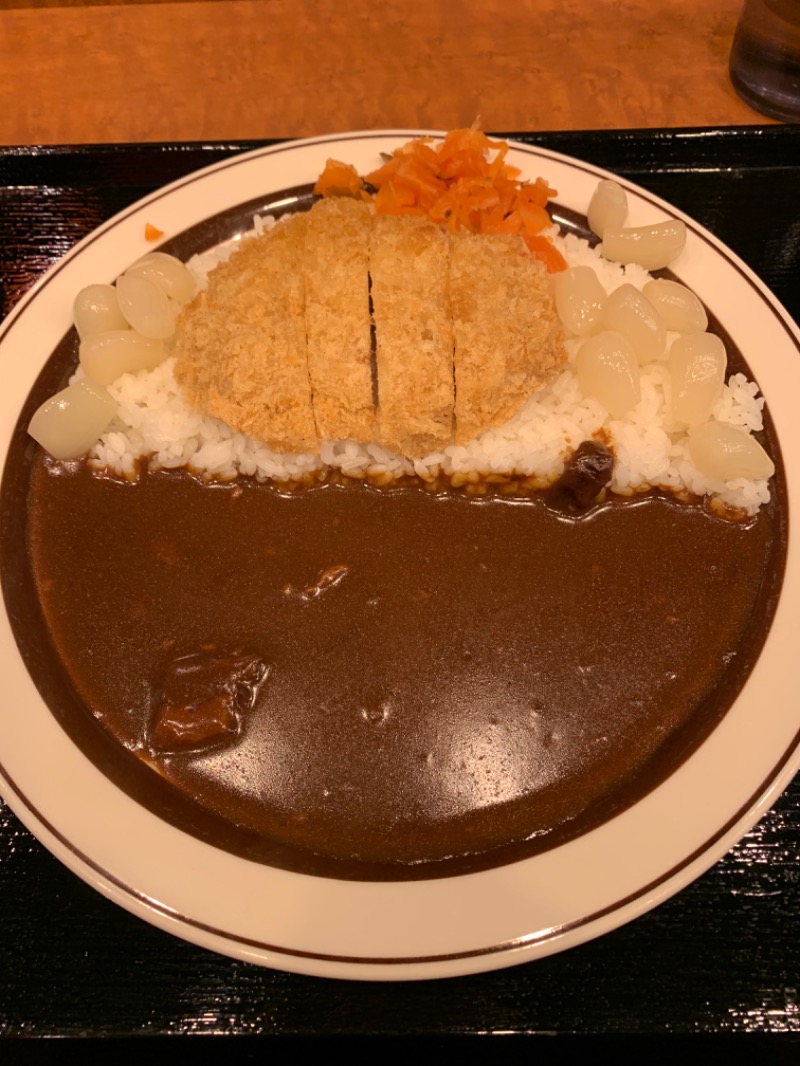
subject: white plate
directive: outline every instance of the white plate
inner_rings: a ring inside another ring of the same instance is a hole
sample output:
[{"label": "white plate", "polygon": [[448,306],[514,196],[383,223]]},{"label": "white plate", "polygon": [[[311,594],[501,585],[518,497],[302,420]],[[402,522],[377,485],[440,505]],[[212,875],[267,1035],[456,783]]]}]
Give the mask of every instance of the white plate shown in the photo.
[{"label": "white plate", "polygon": [[[316,878],[265,867],[213,848],[167,824],[122,793],[70,742],[40,697],[19,655],[5,610],[0,618],[0,672],[4,687],[0,752],[0,790],[11,808],[48,849],[88,883],[135,914],[172,933],[213,950],[280,969],[330,977],[383,980],[442,977],[491,970],[550,954],[600,935],[645,912],[709,868],[769,808],[800,765],[800,717],[793,666],[800,623],[800,552],[790,543],[784,588],[768,640],[738,700],[706,742],[662,785],[635,806],[594,831],[545,854],[495,870],[441,880],[395,883],[359,883]],[[36,285],[0,328],[4,388],[0,396],[0,446],[4,455],[21,408],[43,364],[70,325],[72,299],[84,284],[112,278],[153,245],[144,241],[145,222],[172,236],[223,210],[315,179],[330,155],[352,163],[363,173],[375,167],[380,156],[421,131],[396,131],[334,136],[267,148],[231,159],[182,179],[122,212],[80,243]],[[800,392],[800,332],[767,289],[738,258],[701,227],[650,194],[624,182],[629,194],[631,226],[680,217],[688,223],[688,244],[675,270],[720,320],[746,358],[768,403],[780,440],[787,475],[790,528],[799,528],[800,424],[794,407]],[[544,176],[558,191],[557,202],[584,214],[597,180],[610,174],[541,148],[514,145],[508,159],[528,177]]]}]

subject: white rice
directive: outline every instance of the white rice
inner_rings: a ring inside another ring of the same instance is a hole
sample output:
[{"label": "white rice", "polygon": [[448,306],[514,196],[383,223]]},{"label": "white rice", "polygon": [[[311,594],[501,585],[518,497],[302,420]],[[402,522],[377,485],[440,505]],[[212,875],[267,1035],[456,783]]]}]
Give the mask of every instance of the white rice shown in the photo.
[{"label": "white rice", "polygon": [[[455,486],[477,487],[487,479],[521,478],[530,487],[545,487],[560,478],[566,461],[582,441],[601,436],[616,455],[611,491],[625,496],[657,487],[683,495],[709,496],[720,504],[753,514],[771,498],[766,480],[739,479],[725,483],[708,480],[691,463],[684,429],[670,423],[670,383],[666,357],[641,368],[641,402],[623,419],[613,419],[597,400],[583,396],[572,368],[579,342],[567,337],[568,365],[558,378],[533,396],[513,419],[464,446],[452,446],[413,462],[376,444],[363,445],[352,441],[324,441],[318,454],[279,454],[214,418],[206,417],[188,407],[175,380],[171,358],[153,371],[122,376],[109,390],[119,406],[118,415],[89,455],[94,466],[134,479],[143,460],[153,469],[185,468],[210,479],[234,479],[240,475],[283,484],[324,479],[333,471],[383,484],[413,474],[427,483],[445,477]],[[626,281],[640,289],[651,277],[641,267],[607,263],[585,240],[569,235],[555,240],[570,265],[592,265],[608,293]],[[761,430],[763,401],[756,385],[738,373],[729,377],[712,417],[754,431]],[[230,242],[209,253],[195,257],[188,263],[202,287],[211,268],[237,250],[237,242]],[[274,224],[272,219],[256,218],[253,235]]]}]

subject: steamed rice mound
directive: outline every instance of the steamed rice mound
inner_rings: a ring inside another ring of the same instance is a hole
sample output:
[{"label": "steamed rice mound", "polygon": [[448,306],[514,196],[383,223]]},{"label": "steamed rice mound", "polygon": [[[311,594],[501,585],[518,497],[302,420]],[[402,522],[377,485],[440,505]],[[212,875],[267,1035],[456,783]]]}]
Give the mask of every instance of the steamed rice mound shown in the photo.
[{"label": "steamed rice mound", "polygon": [[[117,417],[89,455],[92,465],[134,479],[142,460],[155,469],[186,468],[208,479],[233,479],[241,475],[285,485],[322,482],[333,473],[387,485],[399,478],[414,477],[431,484],[445,478],[455,487],[468,486],[479,492],[482,482],[520,479],[526,488],[545,488],[559,479],[569,458],[582,441],[597,438],[610,446],[616,457],[610,491],[625,496],[659,487],[683,496],[707,496],[720,505],[753,514],[771,498],[767,481],[743,479],[720,483],[702,476],[690,459],[685,430],[670,423],[670,379],[665,356],[641,368],[641,401],[622,419],[613,419],[598,401],[582,394],[573,367],[579,341],[566,337],[566,365],[551,381],[532,393],[516,415],[462,443],[452,443],[412,459],[377,442],[360,443],[352,439],[325,439],[315,448],[290,452],[276,450],[218,419],[191,408],[175,378],[173,358],[151,371],[121,377],[109,390],[120,406]],[[713,418],[756,432],[763,428],[763,403],[756,384],[738,373],[729,378],[712,413]],[[642,268],[608,263],[583,239],[570,235],[554,240],[570,265],[592,265],[608,293],[626,281],[640,289],[651,278]],[[232,254],[230,246],[189,261],[202,287],[210,270]],[[255,232],[270,228],[271,221],[258,219]]]}]

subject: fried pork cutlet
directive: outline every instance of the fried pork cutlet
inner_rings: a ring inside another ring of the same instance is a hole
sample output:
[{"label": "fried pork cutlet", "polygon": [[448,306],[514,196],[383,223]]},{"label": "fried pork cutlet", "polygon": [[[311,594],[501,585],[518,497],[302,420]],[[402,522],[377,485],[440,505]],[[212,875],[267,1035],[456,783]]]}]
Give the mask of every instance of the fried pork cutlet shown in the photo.
[{"label": "fried pork cutlet", "polygon": [[304,318],[305,295],[302,268],[308,219],[304,214],[292,215],[258,239],[245,240],[232,258],[215,269],[209,286],[182,314],[175,351],[177,377],[191,405],[280,451],[316,451],[318,442],[311,401]]},{"label": "fried pork cutlet", "polygon": [[343,197],[319,201],[310,212],[303,266],[306,298],[305,319],[308,364],[317,432],[320,439],[353,439],[364,442],[375,440],[376,430],[371,353],[371,322],[369,302],[369,244],[372,221],[371,209],[365,202]]},{"label": "fried pork cutlet", "polygon": [[452,441],[454,400],[453,334],[448,295],[448,264],[450,243],[444,231],[428,221],[378,215],[374,221],[370,250],[371,291],[375,332],[378,391],[378,442],[399,453],[415,459],[447,446]]},{"label": "fried pork cutlet", "polygon": [[512,417],[535,391],[555,376],[565,361],[561,328],[554,308],[547,272],[542,263],[532,257],[518,237],[459,234],[452,236],[449,291],[455,341],[455,443],[467,443],[488,428],[498,426]]},{"label": "fried pork cutlet", "polygon": [[182,314],[176,349],[176,374],[190,404],[282,452],[317,451],[321,439],[378,442],[413,459],[456,443],[464,443],[513,416],[529,396],[558,373],[566,358],[546,271],[517,237],[450,235],[423,218],[376,216],[366,202],[344,198],[319,201],[309,212],[290,215],[259,237],[243,241],[238,251],[209,275],[208,287]]}]

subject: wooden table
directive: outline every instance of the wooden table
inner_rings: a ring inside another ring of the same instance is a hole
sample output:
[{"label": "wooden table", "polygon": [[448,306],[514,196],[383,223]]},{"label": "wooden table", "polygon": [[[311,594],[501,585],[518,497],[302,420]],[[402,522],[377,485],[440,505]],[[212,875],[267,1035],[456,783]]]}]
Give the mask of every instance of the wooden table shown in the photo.
[{"label": "wooden table", "polygon": [[351,0],[215,0],[170,3],[158,0],[4,0],[0,10],[0,145],[207,140],[305,136],[365,128],[449,128],[470,124],[478,115],[488,130],[569,130],[748,125],[765,121],[734,94],[726,66],[741,0],[670,0],[665,5],[639,0]]}]

